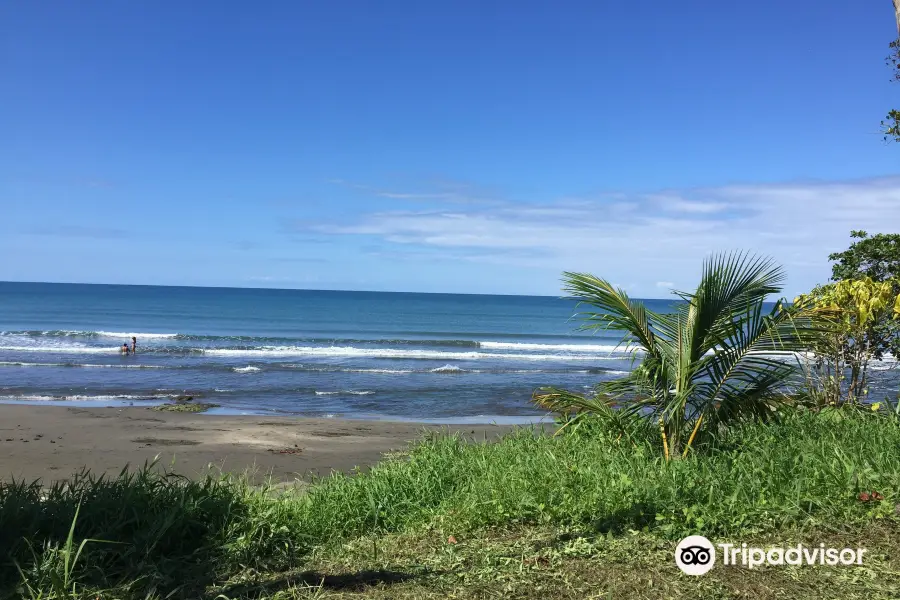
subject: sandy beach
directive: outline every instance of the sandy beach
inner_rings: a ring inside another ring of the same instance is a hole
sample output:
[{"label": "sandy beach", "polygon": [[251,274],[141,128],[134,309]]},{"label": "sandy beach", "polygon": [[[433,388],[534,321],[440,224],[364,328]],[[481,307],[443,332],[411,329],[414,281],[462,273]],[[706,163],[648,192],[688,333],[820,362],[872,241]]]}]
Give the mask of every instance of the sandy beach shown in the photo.
[{"label": "sandy beach", "polygon": [[115,408],[82,408],[0,404],[0,479],[7,481],[11,478],[50,481],[64,479],[85,466],[95,473],[117,474],[126,465],[139,466],[159,455],[159,464],[192,478],[205,471],[209,464],[228,472],[252,471],[256,481],[269,476],[278,481],[302,479],[312,473],[323,475],[335,470],[344,471],[371,466],[387,452],[404,448],[426,430],[462,433],[479,439],[496,437],[509,430],[510,426],[484,425],[441,426],[399,422],[255,416],[224,416],[153,411],[143,407]]}]

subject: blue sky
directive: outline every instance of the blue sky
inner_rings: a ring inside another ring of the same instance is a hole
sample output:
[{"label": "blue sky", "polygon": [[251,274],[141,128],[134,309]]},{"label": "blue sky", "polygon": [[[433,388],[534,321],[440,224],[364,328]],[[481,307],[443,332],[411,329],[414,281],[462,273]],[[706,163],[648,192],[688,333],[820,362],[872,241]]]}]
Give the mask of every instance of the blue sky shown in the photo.
[{"label": "blue sky", "polygon": [[884,59],[896,31],[890,3],[762,0],[755,2],[361,2],[12,2],[0,10],[0,280],[541,294],[556,295],[562,270],[588,271],[611,280],[640,297],[664,297],[669,287],[689,288],[697,278],[702,258],[713,250],[745,249],[769,254],[786,265],[790,296],[828,278],[827,253],[847,247],[850,229],[900,230],[900,147],[883,143],[878,124],[889,108],[900,108],[900,84],[891,84]]}]

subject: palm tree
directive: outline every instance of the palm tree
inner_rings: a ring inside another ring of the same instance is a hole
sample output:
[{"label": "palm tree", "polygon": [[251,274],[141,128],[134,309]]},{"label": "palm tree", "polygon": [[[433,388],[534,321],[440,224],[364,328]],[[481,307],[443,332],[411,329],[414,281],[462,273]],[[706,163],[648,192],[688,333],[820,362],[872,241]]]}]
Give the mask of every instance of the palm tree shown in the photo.
[{"label": "palm tree", "polygon": [[570,423],[575,423],[584,412],[607,414],[626,431],[628,422],[660,422],[666,454],[686,454],[699,431],[710,432],[741,418],[769,419],[784,396],[784,386],[800,365],[793,353],[805,349],[813,330],[806,318],[780,300],[769,312],[762,307],[768,295],[780,292],[785,273],[770,260],[741,253],[715,255],[704,262],[702,281],[693,293],[675,292],[681,299],[672,313],[656,313],[604,280],[586,274],[564,273],[565,291],[581,305],[587,305],[600,310],[579,313],[583,330],[612,329],[624,333],[622,343],[640,363],[628,376],[597,385],[596,395],[586,396],[555,389],[543,389],[534,398],[541,405],[555,411],[580,411]]}]

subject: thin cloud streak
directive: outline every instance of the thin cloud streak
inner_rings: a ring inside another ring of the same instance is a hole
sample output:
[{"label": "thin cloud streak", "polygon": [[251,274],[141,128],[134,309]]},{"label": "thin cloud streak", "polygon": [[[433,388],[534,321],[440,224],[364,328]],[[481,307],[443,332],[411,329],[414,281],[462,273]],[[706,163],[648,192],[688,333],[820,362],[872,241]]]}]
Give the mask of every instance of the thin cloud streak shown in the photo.
[{"label": "thin cloud streak", "polygon": [[[645,272],[644,280],[636,283],[638,289],[660,290],[660,275],[694,280],[701,260],[716,250],[745,249],[773,256],[805,286],[827,277],[827,254],[848,246],[850,229],[863,229],[874,232],[896,230],[900,224],[900,177],[887,177],[869,180],[728,186],[645,194],[614,194],[599,200],[567,200],[517,206],[481,207],[451,210],[381,211],[362,215],[352,222],[310,225],[308,231],[335,236],[370,236],[398,246],[468,250],[468,261],[474,256],[517,267],[556,270],[587,270],[602,275],[606,270],[623,279],[629,271]],[[504,256],[502,252],[530,250],[529,256]]]}]

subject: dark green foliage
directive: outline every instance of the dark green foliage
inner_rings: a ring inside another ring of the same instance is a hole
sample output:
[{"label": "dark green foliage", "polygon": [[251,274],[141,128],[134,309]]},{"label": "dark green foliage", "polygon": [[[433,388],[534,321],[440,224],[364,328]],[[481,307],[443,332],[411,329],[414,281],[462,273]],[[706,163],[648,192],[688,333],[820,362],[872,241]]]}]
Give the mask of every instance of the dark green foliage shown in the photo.
[{"label": "dark green foliage", "polygon": [[[836,281],[868,277],[878,282],[893,280],[895,292],[900,292],[900,239],[900,234],[877,234],[870,236],[865,231],[853,230],[850,235],[855,240],[846,251],[829,254],[828,258],[832,263],[832,279]],[[878,323],[867,332],[866,343],[872,350],[876,359],[880,359],[887,353],[900,357],[900,322],[896,319],[887,319]]]},{"label": "dark green foliage", "polygon": [[846,251],[829,254],[828,260],[834,262],[832,269],[832,280],[836,281],[869,277],[875,281],[879,282],[900,277],[900,234],[877,234],[870,236],[864,231],[851,231],[851,237],[855,240]]},{"label": "dark green foliage", "polygon": [[[35,551],[42,549],[38,556],[57,555],[62,552],[77,510],[80,505],[75,534],[78,539],[93,538],[114,542],[89,544],[81,556],[82,574],[106,583],[129,581],[143,589],[174,589],[186,582],[210,582],[219,572],[220,567],[233,568],[237,561],[252,564],[268,561],[276,562],[288,552],[296,552],[300,538],[295,538],[290,545],[270,546],[281,540],[271,535],[257,537],[253,555],[244,553],[233,542],[258,527],[254,491],[245,484],[233,478],[211,476],[198,481],[156,471],[151,464],[141,469],[112,479],[96,477],[85,471],[76,475],[67,483],[44,489],[38,483],[15,482],[0,484],[0,583],[9,585],[15,577],[12,569],[14,561],[28,570],[35,562]],[[220,563],[226,557],[232,562]]]},{"label": "dark green foliage", "polygon": [[887,115],[885,120],[881,121],[881,125],[884,130],[886,141],[892,140],[895,141],[900,141],[900,111],[896,110],[891,110]]}]

